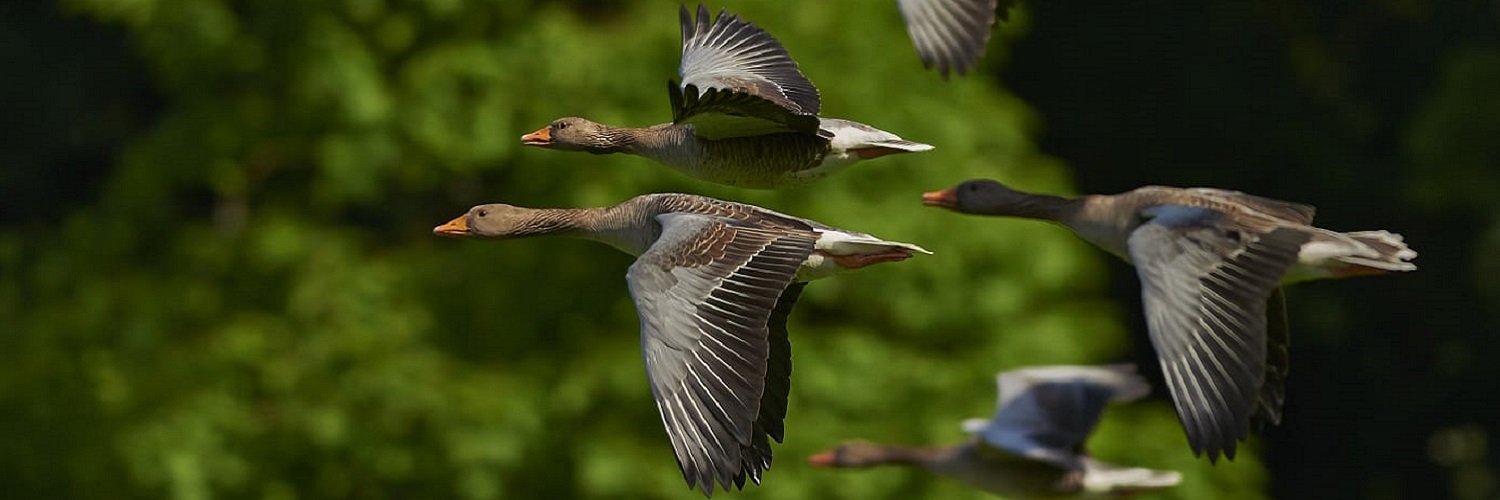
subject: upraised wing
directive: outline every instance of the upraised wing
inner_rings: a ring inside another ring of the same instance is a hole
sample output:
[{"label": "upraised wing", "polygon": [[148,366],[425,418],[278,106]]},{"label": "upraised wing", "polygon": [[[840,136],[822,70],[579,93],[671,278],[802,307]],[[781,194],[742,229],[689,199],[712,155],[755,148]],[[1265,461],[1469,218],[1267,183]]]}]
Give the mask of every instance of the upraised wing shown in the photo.
[{"label": "upraised wing", "polygon": [[1007,11],[1011,0],[1005,1],[1003,6],[996,0],[898,0],[898,6],[905,21],[907,31],[925,68],[935,68],[946,78],[951,70],[963,75],[972,70],[984,52],[996,20],[997,8]]},{"label": "upraised wing", "polygon": [[695,21],[684,5],[680,10],[683,49],[679,73],[682,83],[669,82],[669,95],[673,109],[673,123],[693,124],[697,134],[709,140],[783,132],[818,134],[820,99],[817,89],[801,72],[796,63],[778,40],[759,27],[723,10],[710,25],[708,8],[699,4]]}]

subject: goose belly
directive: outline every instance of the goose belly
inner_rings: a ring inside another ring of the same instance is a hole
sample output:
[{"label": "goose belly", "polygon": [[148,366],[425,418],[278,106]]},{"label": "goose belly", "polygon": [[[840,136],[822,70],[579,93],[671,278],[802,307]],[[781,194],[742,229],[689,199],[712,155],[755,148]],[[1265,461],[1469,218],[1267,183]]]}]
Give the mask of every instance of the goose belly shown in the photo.
[{"label": "goose belly", "polygon": [[768,189],[802,186],[822,178],[832,171],[821,171],[828,148],[826,141],[815,137],[789,133],[715,140],[695,139],[683,144],[660,149],[642,154],[698,179],[745,188]]},{"label": "goose belly", "polygon": [[1009,498],[1062,498],[1075,496],[1077,487],[1065,487],[1063,479],[1067,471],[1057,466],[1012,455],[1008,452],[996,450],[1001,457],[990,458],[978,452],[975,444],[971,443],[950,459],[931,464],[929,468],[934,472],[958,480],[976,488]]}]

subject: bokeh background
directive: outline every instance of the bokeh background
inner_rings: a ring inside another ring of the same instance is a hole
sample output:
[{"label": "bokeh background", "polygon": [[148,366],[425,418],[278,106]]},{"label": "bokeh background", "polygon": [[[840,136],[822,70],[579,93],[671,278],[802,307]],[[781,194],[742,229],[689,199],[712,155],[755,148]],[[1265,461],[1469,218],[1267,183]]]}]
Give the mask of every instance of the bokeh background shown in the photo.
[{"label": "bokeh background", "polygon": [[1118,192],[1146,184],[1222,187],[1318,205],[1320,225],[1337,230],[1391,229],[1420,251],[1419,273],[1300,285],[1289,292],[1294,345],[1285,421],[1217,467],[1192,457],[1161,385],[1148,401],[1112,408],[1089,447],[1103,459],[1185,471],[1185,483],[1154,498],[1497,498],[1500,408],[1500,7],[1494,0],[1024,2],[996,32],[979,72],[949,81],[920,68],[892,0],[720,0],[780,38],[822,92],[824,114],[867,122],[938,149],[864,163],[807,188],[765,193],[704,184],[642,159],[521,149],[518,136],[568,114],[629,126],[668,120],[664,81],[676,74],[678,2],[602,0],[67,0],[0,3],[0,344],[0,490],[6,498],[320,499],[325,498],[698,498],[684,486],[652,404],[639,357],[637,321],[622,276],[631,258],[599,244],[562,238],[480,243],[433,238],[429,229],[484,201],[536,206],[604,206],[644,192],[683,191],[735,199],[926,247],[938,253],[810,285],[791,320],[795,364],[787,437],[764,484],[725,498],[984,498],[956,483],[905,470],[831,471],[806,468],[803,457],[852,437],[911,444],[960,442],[959,420],[992,412],[994,372],[1034,364],[1135,361],[1159,385],[1131,269],[1049,224],[962,216],[920,206],[917,194],[979,176],[1050,193]]}]

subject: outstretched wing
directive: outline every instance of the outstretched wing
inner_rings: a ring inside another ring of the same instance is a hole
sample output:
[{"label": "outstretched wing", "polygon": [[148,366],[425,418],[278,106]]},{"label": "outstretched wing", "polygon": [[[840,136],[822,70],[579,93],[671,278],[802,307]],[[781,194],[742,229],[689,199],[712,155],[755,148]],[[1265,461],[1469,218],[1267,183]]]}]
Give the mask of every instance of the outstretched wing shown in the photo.
[{"label": "outstretched wing", "polygon": [[[642,348],[654,398],[686,481],[711,495],[715,482],[728,488],[730,484],[743,485],[746,476],[756,480],[770,461],[767,432],[780,439],[780,419],[766,417],[762,402],[769,378],[789,376],[789,366],[767,367],[777,362],[789,363],[789,350],[773,348],[770,326],[779,299],[790,284],[798,268],[811,252],[816,235],[743,226],[730,219],[676,213],[657,216],[663,228],[660,238],[630,266],[627,278],[642,324]],[[785,393],[785,381],[769,379],[771,390]],[[784,417],[784,400],[767,410]],[[784,316],[779,328],[784,332]]]},{"label": "outstretched wing", "polygon": [[681,85],[669,81],[669,95],[673,109],[673,123],[693,125],[697,134],[706,138],[715,139],[783,132],[817,133],[820,100],[817,89],[801,72],[796,63],[778,40],[759,27],[723,10],[710,25],[708,9],[699,4],[696,21],[684,6],[680,8],[683,48],[680,70]]},{"label": "outstretched wing", "polygon": [[1246,437],[1267,377],[1267,301],[1309,237],[1306,233],[1281,227],[1260,235],[1227,227],[1221,213],[1206,208],[1170,205],[1151,208],[1145,215],[1155,217],[1134,231],[1128,241],[1129,254],[1141,279],[1143,300],[1149,331],[1179,416],[1195,454],[1207,453],[1212,462],[1221,454],[1233,459],[1237,442]]}]

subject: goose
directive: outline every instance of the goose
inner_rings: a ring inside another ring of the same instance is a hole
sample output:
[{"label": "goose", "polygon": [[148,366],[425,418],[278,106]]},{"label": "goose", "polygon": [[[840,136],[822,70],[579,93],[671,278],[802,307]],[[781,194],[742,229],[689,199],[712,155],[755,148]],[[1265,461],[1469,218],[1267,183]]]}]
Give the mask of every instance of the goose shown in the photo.
[{"label": "goose", "polygon": [[946,79],[951,71],[963,75],[972,70],[984,53],[997,17],[1002,20],[1007,19],[1009,10],[1016,0],[898,0],[897,4],[902,15],[910,38],[924,67],[930,69],[935,68]]},{"label": "goose", "polygon": [[997,374],[998,406],[991,420],[970,419],[963,422],[963,429],[975,437],[961,444],[942,447],[917,447],[874,443],[862,440],[846,441],[833,449],[810,456],[807,462],[814,467],[860,468],[884,465],[916,466],[966,483],[976,488],[1008,498],[1044,498],[1116,495],[1166,488],[1181,482],[1180,472],[1121,466],[1097,460],[1084,452],[1084,446],[1108,403],[1134,401],[1149,393],[1149,385],[1136,372],[1133,364],[1098,366],[1041,366],[1008,371]]},{"label": "goose", "polygon": [[819,117],[820,97],[816,88],[803,74],[779,41],[757,26],[723,10],[710,25],[708,9],[700,4],[695,22],[684,5],[679,8],[682,33],[681,83],[667,82],[673,114],[672,122],[641,128],[609,126],[578,117],[564,117],[521,137],[522,145],[565,151],[581,151],[596,154],[624,153],[645,157],[702,180],[751,189],[775,189],[808,185],[856,162],[894,154],[932,150],[931,145],[908,141],[886,131],[854,121]]},{"label": "goose", "polygon": [[580,208],[526,208],[503,204],[478,205],[432,231],[439,236],[496,239],[558,235],[597,240],[637,257],[625,277],[638,313],[646,371],[659,414],[687,484],[711,496],[716,482],[727,490],[730,484],[742,489],[747,478],[758,484],[772,457],[768,439],[783,440],[791,366],[786,318],[808,281],[880,263],[901,261],[926,250],[916,245],[890,241],[749,205],[676,192],[641,195],[610,207]]},{"label": "goose", "polygon": [[993,180],[969,180],[948,190],[923,193],[923,204],[970,214],[1030,218],[1062,224],[1084,239],[1134,265],[1139,277],[1148,331],[1193,453],[1215,463],[1220,454],[1233,460],[1237,442],[1247,439],[1250,429],[1279,424],[1289,363],[1283,285],[1305,281],[1413,271],[1416,252],[1407,247],[1400,235],[1385,231],[1336,232],[1312,226],[1315,207],[1220,189],[1149,186],[1118,194],[1069,198],[1019,191]]}]

